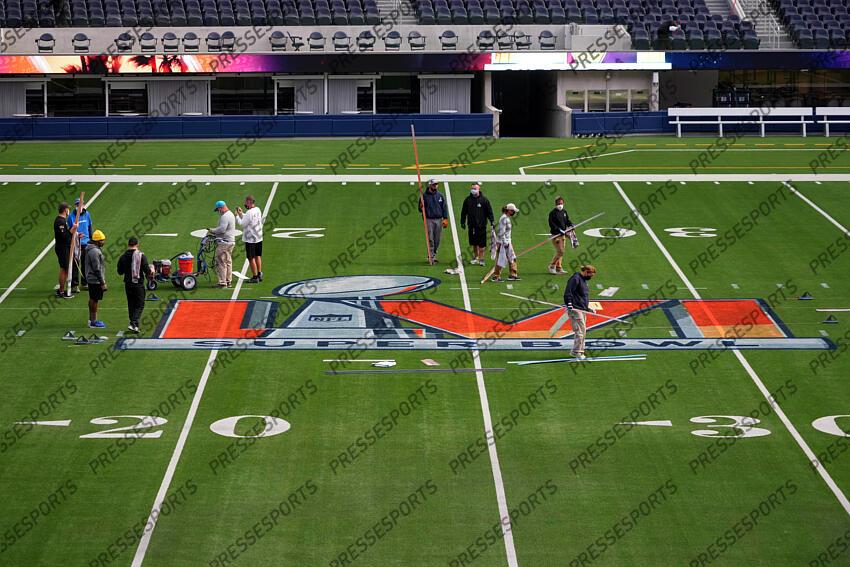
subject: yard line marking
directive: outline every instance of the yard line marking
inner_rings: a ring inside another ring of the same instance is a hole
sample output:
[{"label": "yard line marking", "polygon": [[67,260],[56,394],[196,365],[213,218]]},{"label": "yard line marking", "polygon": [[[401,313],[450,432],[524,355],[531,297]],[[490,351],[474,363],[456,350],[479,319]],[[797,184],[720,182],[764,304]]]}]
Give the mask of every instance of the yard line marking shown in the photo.
[{"label": "yard line marking", "polygon": [[[816,469],[822,478],[844,509],[846,513],[850,516],[850,502],[826,470],[824,465],[804,439],[747,360],[738,348],[729,348],[733,353],[764,397],[808,459],[810,466],[817,464]],[[702,299],[700,295],[661,241],[659,239],[649,224],[624,191],[618,182],[613,182],[615,187],[630,209],[633,215],[637,218],[656,244],[659,249],[688,288],[695,299]]]},{"label": "yard line marking", "polygon": [[148,233],[144,235],[146,236],[155,237],[177,237],[179,233]]},{"label": "yard line marking", "polygon": [[[581,161],[588,160],[588,157],[577,157],[540,164],[534,164],[518,168],[521,175],[526,175],[525,170],[533,168],[542,168],[545,166],[568,163],[575,161]],[[638,150],[632,149],[624,150],[602,154],[593,159],[599,158],[634,152]]]},{"label": "yard line marking", "polygon": [[[505,549],[509,567],[517,567],[518,563],[513,538],[512,524],[508,508],[496,444],[494,437],[494,442],[490,444],[488,449],[501,521],[506,528],[503,532]],[[465,269],[462,260],[463,256],[460,245],[455,219],[449,183],[445,182],[444,184],[454,247],[457,259],[465,311],[472,311],[465,273]],[[493,432],[493,424],[490,411],[479,349],[472,349],[472,355],[486,434]]]},{"label": "yard line marking", "polygon": [[819,308],[815,310],[818,312],[850,312],[850,308]]},{"label": "yard line marking", "polygon": [[818,331],[823,337],[827,337],[829,336],[828,332],[822,329]]},{"label": "yard line marking", "polygon": [[[203,394],[219,350],[212,350],[203,371],[189,409],[188,413],[169,463],[146,524],[151,526],[141,537],[131,567],[140,567],[143,562],[160,514],[162,506],[167,496],[172,480],[192,426]],[[272,188],[262,215],[262,221],[266,220],[279,184],[275,182]],[[237,278],[237,282],[230,297],[231,301],[237,298],[243,283],[242,279]],[[243,274],[249,268],[249,261],[245,259],[242,270]]]},{"label": "yard line marking", "polygon": [[68,168],[63,167],[25,167],[22,169],[29,170],[64,170]]},{"label": "yard line marking", "polygon": [[829,289],[828,288],[830,287],[827,282],[821,282],[821,287]]},{"label": "yard line marking", "polygon": [[836,220],[823,209],[816,204],[786,181],[782,182],[788,189],[802,200],[809,205],[840,230],[842,231],[845,236],[850,236],[850,230],[849,230]]},{"label": "yard line marking", "polygon": [[[0,297],[0,303],[2,303],[17,287],[21,282],[49,252],[55,245],[55,239],[52,239],[38,255],[10,286],[4,292]],[[85,201],[86,207],[90,206],[105,189],[109,184],[109,182],[105,182],[91,198]]]}]

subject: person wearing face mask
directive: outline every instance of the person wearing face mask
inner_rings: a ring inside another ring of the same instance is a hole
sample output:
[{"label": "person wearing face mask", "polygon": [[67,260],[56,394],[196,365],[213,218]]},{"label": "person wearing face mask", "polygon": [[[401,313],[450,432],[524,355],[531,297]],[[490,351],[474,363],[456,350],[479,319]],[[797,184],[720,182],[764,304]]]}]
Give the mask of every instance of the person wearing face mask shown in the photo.
[{"label": "person wearing face mask", "polygon": [[559,196],[555,200],[555,206],[549,214],[548,220],[551,235],[553,235],[552,242],[555,249],[555,254],[549,264],[548,268],[549,274],[566,274],[562,267],[562,259],[564,255],[566,236],[567,229],[573,225],[564,206],[564,201],[563,197]]},{"label": "person wearing face mask", "polygon": [[586,314],[595,312],[589,307],[589,291],[587,282],[595,276],[597,270],[593,265],[581,265],[580,271],[570,277],[565,288],[564,297],[564,302],[566,306],[574,335],[574,340],[571,355],[580,360],[585,359]]},{"label": "person wearing face mask", "polygon": [[460,218],[461,229],[468,227],[469,243],[474,254],[469,264],[485,266],[484,254],[487,243],[487,223],[494,224],[494,217],[492,207],[488,199],[482,194],[478,183],[473,183],[470,188],[470,195],[466,197],[463,203]]},{"label": "person wearing face mask", "polygon": [[440,243],[442,229],[448,227],[448,212],[445,199],[437,189],[438,184],[436,180],[432,178],[428,181],[428,185],[427,189],[419,203],[418,210],[422,212],[424,204],[427,232],[430,250],[429,264],[437,263],[437,253]]},{"label": "person wearing face mask", "polygon": [[496,264],[492,279],[493,282],[500,282],[504,281],[501,277],[502,270],[505,266],[509,266],[509,274],[508,281],[516,281],[520,280],[517,271],[517,258],[512,245],[512,225],[511,218],[517,213],[518,209],[514,203],[508,203],[502,210],[503,213],[499,220],[497,228],[497,243],[498,247],[496,259]]}]

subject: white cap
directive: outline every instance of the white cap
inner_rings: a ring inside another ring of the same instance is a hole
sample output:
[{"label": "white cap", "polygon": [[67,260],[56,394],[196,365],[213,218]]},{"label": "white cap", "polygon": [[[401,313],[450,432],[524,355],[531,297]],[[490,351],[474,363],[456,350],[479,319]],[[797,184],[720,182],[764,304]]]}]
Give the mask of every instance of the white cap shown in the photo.
[{"label": "white cap", "polygon": [[506,206],[506,209],[514,212],[518,212],[518,209],[516,205],[512,203],[508,203]]}]

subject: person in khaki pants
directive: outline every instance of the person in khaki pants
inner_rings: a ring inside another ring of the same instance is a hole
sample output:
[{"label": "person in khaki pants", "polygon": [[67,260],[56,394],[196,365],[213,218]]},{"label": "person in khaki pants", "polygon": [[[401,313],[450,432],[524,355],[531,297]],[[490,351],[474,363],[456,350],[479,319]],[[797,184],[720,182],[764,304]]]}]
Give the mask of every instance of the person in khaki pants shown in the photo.
[{"label": "person in khaki pants", "polygon": [[595,313],[589,307],[589,292],[587,283],[596,273],[596,268],[590,264],[581,266],[580,271],[572,275],[565,286],[564,301],[568,312],[574,335],[574,343],[570,354],[579,360],[585,360],[586,313]]},{"label": "person in khaki pants", "polygon": [[563,197],[559,196],[555,200],[555,207],[549,214],[548,221],[551,235],[553,235],[552,242],[555,250],[555,254],[549,264],[548,268],[549,274],[565,274],[562,265],[562,261],[564,254],[566,237],[565,233],[572,225],[567,212],[564,208],[564,201]]},{"label": "person in khaki pants", "polygon": [[232,278],[232,252],[235,245],[235,216],[228,208],[225,201],[220,200],[215,203],[214,210],[220,214],[219,222],[217,227],[208,229],[210,234],[214,235],[217,246],[215,256],[215,268],[218,279],[218,286],[222,288],[230,287]]}]

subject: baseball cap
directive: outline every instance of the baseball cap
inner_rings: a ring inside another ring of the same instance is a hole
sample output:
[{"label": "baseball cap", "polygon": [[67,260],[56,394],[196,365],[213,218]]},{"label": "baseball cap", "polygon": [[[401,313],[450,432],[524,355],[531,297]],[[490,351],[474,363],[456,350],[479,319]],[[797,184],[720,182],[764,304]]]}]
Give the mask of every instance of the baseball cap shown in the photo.
[{"label": "baseball cap", "polygon": [[79,197],[75,199],[74,204],[75,206],[80,204],[80,202],[81,202]]},{"label": "baseball cap", "polygon": [[217,202],[216,200],[214,207],[214,211],[216,211],[220,208],[226,206],[226,202],[222,200],[218,200]]},{"label": "baseball cap", "polygon": [[438,183],[436,179],[434,178],[430,178],[428,181],[428,185],[434,185]]},{"label": "baseball cap", "polygon": [[508,203],[506,206],[506,209],[514,212],[518,212],[518,209],[516,205],[512,203]]}]

